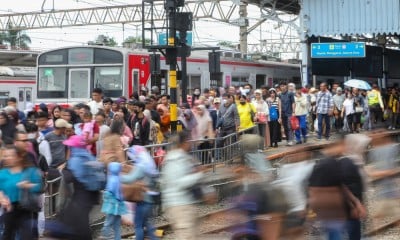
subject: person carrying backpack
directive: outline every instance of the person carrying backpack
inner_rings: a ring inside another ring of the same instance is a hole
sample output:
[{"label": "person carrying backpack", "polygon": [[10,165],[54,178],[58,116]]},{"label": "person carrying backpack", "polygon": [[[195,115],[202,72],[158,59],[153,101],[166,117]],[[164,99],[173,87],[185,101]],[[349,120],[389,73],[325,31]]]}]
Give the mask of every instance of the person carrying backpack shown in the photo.
[{"label": "person carrying backpack", "polygon": [[65,226],[62,230],[67,230],[65,238],[73,240],[90,240],[92,239],[89,221],[89,214],[94,205],[98,203],[100,190],[105,183],[105,172],[103,167],[103,172],[104,176],[103,180],[96,179],[96,174],[99,172],[93,167],[88,167],[92,164],[101,163],[96,161],[94,156],[86,149],[87,144],[83,136],[77,135],[73,135],[62,143],[70,148],[71,155],[67,162],[67,166],[62,173],[64,180],[68,183],[73,183],[74,191],[71,198],[65,209],[61,210],[60,217],[60,222]]}]

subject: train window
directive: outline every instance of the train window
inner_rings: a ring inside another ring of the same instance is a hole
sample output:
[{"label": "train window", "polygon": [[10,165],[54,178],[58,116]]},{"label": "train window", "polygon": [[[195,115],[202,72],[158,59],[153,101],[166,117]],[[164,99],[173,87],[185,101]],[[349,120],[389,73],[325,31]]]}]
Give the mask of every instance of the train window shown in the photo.
[{"label": "train window", "polygon": [[90,92],[90,69],[88,68],[79,68],[75,69],[69,69],[69,97],[72,98],[89,98]]},{"label": "train window", "polygon": [[40,55],[38,59],[38,64],[41,65],[46,65],[63,64],[67,64],[67,50],[66,50],[62,49],[64,50],[59,50],[53,51]]},{"label": "train window", "polygon": [[19,92],[19,102],[24,102],[24,90],[20,89]]},{"label": "train window", "polygon": [[26,92],[26,100],[27,102],[31,102],[32,101],[31,94],[32,94],[30,89],[27,89]]},{"label": "train window", "polygon": [[72,48],[74,49],[70,49],[68,53],[68,63],[71,64],[93,64],[93,49],[91,48]]},{"label": "train window", "polygon": [[38,83],[38,97],[41,98],[66,97],[66,80],[67,72],[66,68],[39,67]]},{"label": "train window", "polygon": [[190,75],[189,78],[189,86],[188,86],[190,90],[189,92],[192,93],[190,92],[196,88],[200,88],[201,90],[201,76],[197,75]]},{"label": "train window", "polygon": [[122,71],[122,67],[96,67],[95,70],[94,81],[95,87],[102,88],[104,92],[104,95],[108,97],[118,97],[122,95],[123,85]]},{"label": "train window", "polygon": [[123,63],[123,56],[120,52],[107,49],[95,49],[94,62],[96,64],[101,64],[110,63],[108,64],[117,63]]}]

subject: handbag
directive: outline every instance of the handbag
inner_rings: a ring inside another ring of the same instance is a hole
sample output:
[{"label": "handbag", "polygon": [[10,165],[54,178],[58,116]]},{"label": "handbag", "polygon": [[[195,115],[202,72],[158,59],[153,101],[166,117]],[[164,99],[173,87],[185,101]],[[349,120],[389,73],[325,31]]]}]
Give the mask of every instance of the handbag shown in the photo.
[{"label": "handbag", "polygon": [[300,126],[298,118],[296,116],[292,116],[290,119],[292,130],[296,130],[300,129]]},{"label": "handbag", "polygon": [[[19,208],[30,212],[40,212],[41,208],[40,200],[40,196],[39,193],[35,192],[31,192],[30,189],[26,189],[22,188],[20,189],[19,204]],[[30,181],[31,178],[27,175],[30,174],[24,170],[22,179],[25,181]]]},{"label": "handbag", "polygon": [[[144,200],[144,198],[146,190],[144,182],[140,181],[134,181],[136,182],[125,184],[121,184],[121,188],[124,200],[130,202],[140,202]],[[123,173],[128,173],[133,170],[133,166],[131,165],[124,165],[123,168]]]},{"label": "handbag", "polygon": [[267,121],[267,116],[266,114],[262,112],[258,112],[257,114],[257,118],[259,123],[266,123]]},{"label": "handbag", "polygon": [[358,113],[362,113],[364,110],[364,108],[359,106],[355,107],[355,112]]}]

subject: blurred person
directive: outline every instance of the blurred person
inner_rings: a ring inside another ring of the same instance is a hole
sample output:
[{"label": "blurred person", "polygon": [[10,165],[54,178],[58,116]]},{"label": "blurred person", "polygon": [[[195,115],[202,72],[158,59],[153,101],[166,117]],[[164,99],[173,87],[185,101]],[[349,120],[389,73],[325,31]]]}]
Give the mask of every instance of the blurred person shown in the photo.
[{"label": "blurred person", "polygon": [[120,162],[125,162],[125,157],[124,148],[128,147],[129,143],[123,140],[123,135],[125,124],[122,119],[114,119],[110,127],[110,132],[105,135],[103,141],[103,147],[100,153],[99,160],[107,165],[111,162],[115,161]]},{"label": "blurred person", "polygon": [[345,101],[345,95],[342,94],[343,91],[341,87],[337,87],[336,89],[336,93],[333,97],[334,108],[333,113],[333,114],[335,118],[335,128],[337,132],[341,131],[343,127],[343,119],[341,115],[342,110],[343,106],[343,102]]},{"label": "blurred person", "polygon": [[133,134],[131,130],[126,123],[124,119],[124,114],[120,112],[117,112],[114,116],[113,121],[116,120],[122,120],[124,126],[123,128],[121,141],[122,141],[124,145],[129,146],[131,143],[133,139]]},{"label": "blurred person", "polygon": [[[37,222],[34,216],[35,211],[25,208],[21,204],[22,195],[23,191],[28,191],[32,194],[39,194],[42,188],[42,180],[41,175],[37,168],[33,166],[33,163],[27,159],[27,153],[24,149],[10,146],[2,150],[2,155],[4,163],[4,168],[0,170],[0,198],[0,205],[5,210],[3,214],[4,229],[1,239],[15,239],[17,236],[21,239],[33,239],[37,238],[37,227]],[[32,204],[36,204],[33,201]],[[34,207],[38,208],[39,206]]]},{"label": "blurred person", "polygon": [[356,131],[354,132],[359,133],[361,122],[361,117],[364,112],[365,102],[364,104],[363,98],[360,93],[359,89],[355,88],[353,88],[352,91],[354,102],[355,111],[353,121],[353,131]]},{"label": "blurred person", "polygon": [[119,105],[117,101],[118,101],[117,99],[115,102],[114,100],[111,104],[111,111],[114,113],[118,112],[119,108]]},{"label": "blurred person", "polygon": [[252,89],[253,89],[252,85],[247,83],[248,84],[244,84],[242,91],[242,93],[240,94],[247,96],[245,97],[249,100],[253,99],[254,96],[253,95]]},{"label": "blurred person", "polygon": [[89,223],[89,215],[94,205],[98,204],[99,195],[99,191],[90,191],[86,189],[87,177],[86,179],[88,168],[84,165],[90,161],[95,161],[94,157],[86,148],[86,142],[82,135],[74,135],[61,143],[70,149],[70,156],[67,162],[67,166],[62,171],[64,180],[68,183],[73,183],[73,193],[71,199],[68,203],[65,208],[61,210],[59,220],[64,226],[62,230],[67,232],[65,237],[68,239],[91,240],[92,236]]},{"label": "blurred person", "polygon": [[373,137],[372,148],[369,153],[368,158],[371,164],[366,167],[366,171],[368,176],[376,180],[377,184],[375,186],[376,201],[377,209],[373,212],[373,216],[374,221],[378,221],[382,219],[397,216],[400,214],[400,204],[399,200],[400,196],[400,192],[396,175],[399,171],[398,162],[397,162],[400,151],[400,145],[392,140],[389,134],[380,134]]},{"label": "blurred person", "polygon": [[43,139],[46,134],[54,130],[54,128],[53,127],[49,127],[47,123],[48,119],[48,113],[44,112],[37,112],[35,117],[36,119],[36,125],[38,128],[39,134],[38,139],[39,143]]},{"label": "blurred person", "polygon": [[256,112],[255,106],[247,102],[247,98],[244,94],[239,97],[239,104],[235,107],[237,107],[237,111],[239,115],[240,121],[240,128],[238,129],[243,130],[248,129],[254,127],[254,120]]},{"label": "blurred person", "polygon": [[120,176],[121,183],[133,183],[138,181],[142,181],[148,190],[144,194],[143,200],[136,203],[136,209],[135,213],[134,218],[135,231],[136,239],[141,240],[145,240],[145,233],[144,229],[146,228],[149,239],[154,240],[158,239],[155,235],[155,230],[151,222],[151,216],[153,204],[153,199],[151,191],[155,183],[155,178],[159,177],[159,173],[157,169],[154,161],[150,155],[147,151],[143,146],[133,145],[127,152],[128,157],[134,162],[134,166],[132,170],[128,173]]},{"label": "blurred person", "polygon": [[213,99],[212,106],[211,108],[211,104],[209,109],[208,107],[209,114],[212,120],[213,124],[213,127],[214,133],[217,129],[217,123],[219,110],[221,102],[221,99],[217,97]]},{"label": "blurred person", "polygon": [[363,97],[364,107],[364,111],[362,121],[362,129],[365,130],[370,130],[372,129],[372,125],[370,119],[370,111],[368,99],[367,92],[366,90],[362,90],[361,93],[362,99]]},{"label": "blurred person", "polygon": [[123,197],[121,189],[121,183],[119,177],[119,175],[122,169],[122,164],[115,162],[111,162],[108,166],[108,172],[106,188],[103,194],[103,201],[102,205],[101,212],[106,214],[106,218],[102,229],[102,233],[100,239],[108,239],[121,240],[121,215],[126,214],[127,210],[126,206],[123,200]]},{"label": "blurred person", "polygon": [[[129,101],[139,101],[139,95],[137,91],[134,91],[129,97]],[[127,99],[124,97],[123,96],[119,97],[122,98],[122,97],[125,99],[125,103]]]},{"label": "blurred person", "polygon": [[89,111],[85,111],[83,114],[83,119],[82,117],[83,122],[80,127],[81,129],[81,134],[87,143],[87,148],[92,154],[96,156],[96,151],[93,147],[93,142],[95,143],[97,142],[99,138],[100,130],[99,126],[93,119],[92,113]]},{"label": "blurred person", "polygon": [[151,89],[151,94],[155,96],[158,96],[160,93],[159,87],[157,86],[152,86]]},{"label": "blurred person", "polygon": [[160,116],[156,110],[156,99],[153,97],[148,97],[150,98],[146,98],[144,104],[145,102],[145,109],[149,110],[150,112],[151,119],[155,121],[155,122],[159,124],[161,120],[160,117]]},{"label": "blurred person", "polygon": [[384,111],[384,105],[381,93],[380,92],[377,84],[373,84],[372,86],[372,90],[367,93],[368,103],[368,104],[370,111],[370,120],[372,127],[376,127],[375,126],[378,120],[382,115]]},{"label": "blurred person", "polygon": [[167,108],[167,112],[165,112],[169,114],[169,106],[170,96],[165,94],[161,96],[160,100],[160,104],[162,104],[165,108],[166,110]]},{"label": "blurred person", "polygon": [[265,100],[269,97],[268,86],[264,85],[261,87],[262,95],[263,100]]},{"label": "blurred person", "polygon": [[330,118],[333,114],[333,106],[334,108],[333,98],[327,87],[327,83],[321,83],[320,86],[320,90],[317,95],[316,98],[316,110],[318,125],[318,134],[317,139],[320,140],[322,139],[323,127],[323,123],[325,123],[325,139],[329,141],[330,133]]},{"label": "blurred person", "polygon": [[294,97],[294,93],[288,91],[288,86],[286,82],[281,82],[280,84],[280,88],[281,92],[279,96],[280,97],[281,105],[281,113],[280,117],[281,119],[281,123],[283,126],[286,137],[287,145],[292,147],[293,143],[293,133],[291,128],[290,117],[294,116],[295,102]]},{"label": "blurred person", "polygon": [[17,131],[14,122],[9,119],[7,113],[3,111],[1,112],[0,113],[0,124],[1,144],[3,145],[8,144],[12,144],[14,136]]},{"label": "blurred person", "polygon": [[[234,133],[239,130],[240,126],[240,117],[238,113],[237,108],[234,102],[234,96],[228,94],[224,94],[223,97],[222,103],[223,103],[220,107],[218,116],[217,125],[218,137],[223,137],[231,134]],[[221,142],[220,145],[223,145],[223,142]]]},{"label": "blurred person", "polygon": [[295,99],[295,103],[294,114],[298,120],[299,122],[300,128],[296,130],[295,129],[296,144],[306,143],[307,141],[307,124],[306,120],[307,112],[307,100],[306,96],[302,94],[302,90],[299,86],[296,90],[294,98]]},{"label": "blurred person", "polygon": [[34,104],[30,102],[29,101],[26,105],[26,107],[23,112],[27,119],[30,119],[30,115],[31,116],[35,113]]},{"label": "blurred person", "polygon": [[87,104],[90,108],[92,115],[93,116],[100,110],[98,109],[103,109],[103,100],[102,102],[103,94],[103,90],[100,88],[94,88],[92,91],[92,100],[87,103]]},{"label": "blurred person", "polygon": [[[130,113],[126,107],[120,107],[117,112],[118,114],[119,112],[120,116],[122,116],[126,124],[127,122],[127,125],[132,118],[133,120],[134,112]],[[115,118],[115,113],[114,116]]]},{"label": "blurred person", "polygon": [[173,141],[175,148],[167,152],[163,166],[163,171],[161,177],[162,201],[168,218],[172,225],[173,230],[176,235],[176,239],[184,239],[186,240],[197,239],[197,233],[196,224],[197,213],[194,205],[197,201],[192,194],[191,189],[200,182],[203,176],[202,172],[198,169],[189,152],[191,148],[191,145],[188,140],[191,140],[189,132],[178,132]]},{"label": "blurred person", "polygon": [[255,98],[253,99],[252,104],[255,109],[256,114],[255,115],[255,122],[257,122],[259,135],[264,138],[264,144],[263,148],[270,145],[270,133],[268,123],[269,113],[269,109],[268,104],[264,100],[262,97],[262,90],[258,89],[253,92],[255,93],[254,94]]},{"label": "blurred person", "polygon": [[343,233],[346,231],[349,239],[360,240],[361,236],[360,220],[366,216],[366,210],[362,203],[363,183],[359,170],[352,160],[346,157],[340,157],[345,150],[345,145],[343,140],[339,140],[323,150],[323,158],[316,163],[313,169],[308,182],[308,201],[310,209],[316,214],[316,218],[321,224],[322,228],[327,235],[327,240],[337,240],[344,239]]},{"label": "blurred person", "polygon": [[288,83],[288,91],[294,94],[295,94],[296,90],[296,85],[293,83]]},{"label": "blurred person", "polygon": [[8,119],[14,123],[15,127],[18,131],[25,131],[25,128],[22,121],[20,121],[18,113],[15,109],[8,109],[6,108],[5,110],[8,116]]},{"label": "blurred person", "polygon": [[336,82],[332,84],[331,92],[333,96],[337,94],[337,89],[341,87],[340,86],[338,82],[337,84]]},{"label": "blurred person", "polygon": [[160,126],[157,122],[152,119],[151,113],[147,108],[143,113],[147,120],[148,118],[150,125],[149,140],[148,144],[160,144],[163,142],[164,138],[162,132],[161,134]]},{"label": "blurred person", "polygon": [[281,140],[281,121],[282,123],[281,116],[281,102],[278,96],[277,97],[277,92],[275,88],[271,88],[270,90],[269,88],[269,97],[266,101],[268,105],[269,109],[269,115],[268,124],[270,132],[270,141],[271,147],[278,147],[278,142],[282,141]]},{"label": "blurred person", "polygon": [[353,133],[354,129],[354,127],[353,123],[355,110],[354,109],[354,101],[353,94],[349,93],[348,93],[344,102],[343,101],[343,106],[342,110],[341,115],[342,118],[346,118],[347,128],[348,128],[350,133]]},{"label": "blurred person", "polygon": [[236,94],[236,90],[235,86],[229,86],[228,90],[228,94],[231,94],[229,95],[235,96]]}]

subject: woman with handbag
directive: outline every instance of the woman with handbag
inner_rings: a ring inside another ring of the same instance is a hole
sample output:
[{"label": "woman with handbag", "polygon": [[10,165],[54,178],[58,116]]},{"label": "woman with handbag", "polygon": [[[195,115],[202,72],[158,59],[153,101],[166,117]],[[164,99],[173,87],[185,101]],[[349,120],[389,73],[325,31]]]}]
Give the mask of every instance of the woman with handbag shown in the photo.
[{"label": "woman with handbag", "polygon": [[4,230],[1,239],[12,240],[16,238],[17,232],[20,239],[27,240],[34,239],[33,230],[32,228],[34,225],[33,213],[40,210],[39,199],[39,193],[42,189],[42,178],[38,169],[28,160],[26,151],[15,147],[8,147],[3,150],[2,155],[5,168],[0,170],[0,199],[0,205],[6,210],[3,216],[4,224]]},{"label": "woman with handbag", "polygon": [[269,107],[269,117],[268,122],[270,133],[270,141],[271,147],[278,147],[278,142],[281,142],[281,102],[278,96],[277,97],[277,92],[275,88],[272,88],[269,90],[270,96],[267,100],[267,103]]},{"label": "woman with handbag", "polygon": [[342,118],[346,117],[347,122],[349,131],[351,133],[353,133],[353,126],[354,112],[355,114],[354,107],[354,101],[353,96],[351,93],[347,93],[347,95],[345,101],[344,100],[342,110],[341,112],[341,116]]},{"label": "woman with handbag", "polygon": [[268,121],[269,111],[268,104],[263,100],[262,96],[262,92],[260,89],[256,89],[254,93],[255,94],[255,98],[253,99],[252,104],[256,110],[255,118],[255,122],[257,122],[258,126],[259,135],[264,138],[264,146],[262,147],[268,146],[270,145],[270,141],[269,126],[267,125]]}]

